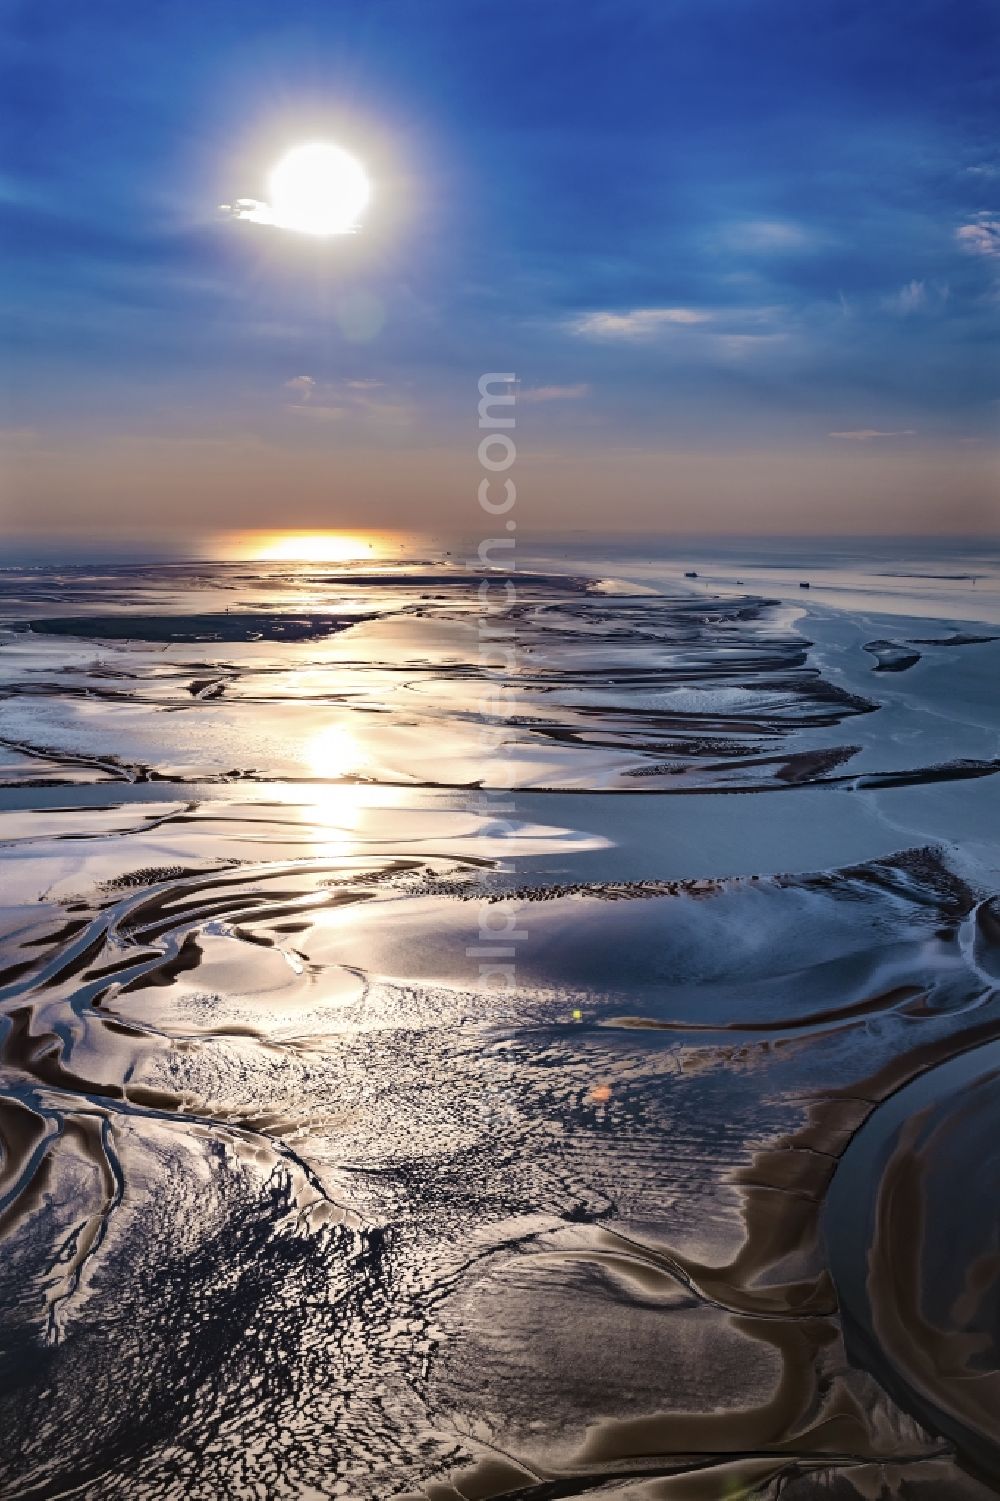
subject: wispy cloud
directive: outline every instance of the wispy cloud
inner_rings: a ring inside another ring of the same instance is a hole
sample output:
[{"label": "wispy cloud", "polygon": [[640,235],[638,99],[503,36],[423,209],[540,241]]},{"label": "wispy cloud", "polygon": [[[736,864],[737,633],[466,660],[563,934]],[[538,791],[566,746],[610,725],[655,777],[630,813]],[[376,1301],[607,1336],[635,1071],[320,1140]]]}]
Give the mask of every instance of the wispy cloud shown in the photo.
[{"label": "wispy cloud", "polygon": [[415,414],[412,405],[392,398],[384,381],[367,378],[346,378],[334,381],[318,381],[308,374],[301,374],[283,382],[284,389],[292,393],[292,399],[284,402],[284,410],[311,423],[337,423],[349,419],[353,427],[402,429],[411,425]]},{"label": "wispy cloud", "polygon": [[741,333],[730,333],[715,335],[713,343],[714,350],[725,359],[743,359],[755,354],[763,353],[767,349],[787,343],[789,339],[788,332],[777,332]]},{"label": "wispy cloud", "polygon": [[710,312],[688,307],[646,307],[620,312],[604,310],[590,312],[572,321],[570,325],[573,332],[586,337],[631,339],[648,337],[669,326],[692,326],[710,322],[713,316]]},{"label": "wispy cloud", "polygon": [[347,407],[324,404],[297,405],[291,404],[286,406],[286,410],[306,418],[311,422],[335,422],[343,420],[348,414]]},{"label": "wispy cloud", "polygon": [[802,226],[792,221],[763,219],[736,222],[729,226],[725,233],[725,243],[730,249],[749,251],[757,253],[784,252],[806,248],[814,242],[815,236]]},{"label": "wispy cloud", "polygon": [[895,293],[884,299],[884,305],[888,310],[904,316],[917,312],[926,307],[928,302],[928,292],[925,282],[921,280],[911,280]]},{"label": "wispy cloud", "polygon": [[285,404],[285,410],[306,417],[311,421],[322,422],[340,421],[347,413],[347,407],[330,402],[330,389],[326,387],[320,388],[314,377],[303,374],[292,378],[284,383],[284,388],[293,393],[293,399]]},{"label": "wispy cloud", "polygon": [[292,378],[284,383],[285,389],[294,392],[297,400],[304,403],[310,401],[315,390],[316,384],[314,377],[303,374]]},{"label": "wispy cloud", "polygon": [[591,385],[583,383],[564,386],[554,385],[529,388],[521,388],[518,392],[518,402],[541,403],[555,401],[584,399],[591,394]]},{"label": "wispy cloud", "polygon": [[901,317],[922,313],[928,313],[939,310],[949,300],[951,293],[947,282],[929,282],[914,279],[905,284],[895,292],[882,299],[882,307],[887,311]]},{"label": "wispy cloud", "polygon": [[956,237],[962,247],[971,253],[992,258],[1000,257],[1000,220],[984,212],[976,215],[968,222],[960,226],[956,231]]},{"label": "wispy cloud", "polygon": [[898,430],[879,430],[871,428],[831,432],[829,437],[858,442],[866,442],[880,439],[916,436],[916,430],[912,429]]},{"label": "wispy cloud", "polygon": [[341,396],[348,392],[353,393],[355,398],[363,398],[366,393],[385,389],[385,382],[369,378],[348,378],[338,381],[319,384],[315,378],[307,374],[300,374],[284,382],[284,389],[293,393],[295,405],[313,403],[317,396],[327,399],[332,393]]}]

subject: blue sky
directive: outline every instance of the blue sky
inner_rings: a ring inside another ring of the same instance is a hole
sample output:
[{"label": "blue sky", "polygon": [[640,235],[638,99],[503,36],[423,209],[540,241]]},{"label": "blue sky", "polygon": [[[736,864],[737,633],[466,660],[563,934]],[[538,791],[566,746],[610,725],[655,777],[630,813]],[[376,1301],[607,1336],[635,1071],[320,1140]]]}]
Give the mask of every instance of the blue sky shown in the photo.
[{"label": "blue sky", "polygon": [[[996,4],[771,0],[503,0],[272,1],[104,0],[4,5],[4,170],[0,183],[6,365],[3,423],[9,478],[4,506],[11,531],[153,525],[266,526],[279,496],[284,525],[462,525],[476,448],[476,382],[483,369],[516,370],[521,380],[518,465],[539,526],[774,529],[939,529],[995,525],[1000,229]],[[219,203],[263,194],[267,170],[286,147],[311,137],[338,140],[366,162],[376,187],[373,206],[358,236],[320,242],[221,216]]]}]

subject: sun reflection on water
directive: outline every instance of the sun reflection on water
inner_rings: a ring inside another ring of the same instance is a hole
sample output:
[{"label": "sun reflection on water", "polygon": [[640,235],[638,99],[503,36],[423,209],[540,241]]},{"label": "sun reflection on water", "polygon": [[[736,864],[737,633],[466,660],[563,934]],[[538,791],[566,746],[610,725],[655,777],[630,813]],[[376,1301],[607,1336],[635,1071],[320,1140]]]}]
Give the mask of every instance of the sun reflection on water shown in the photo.
[{"label": "sun reflection on water", "polygon": [[362,842],[358,836],[363,812],[362,801],[363,789],[356,783],[335,783],[311,788],[307,799],[297,806],[298,816],[307,827],[309,841],[316,856],[353,854],[360,850]]},{"label": "sun reflection on water", "polygon": [[303,766],[319,780],[310,788],[299,809],[300,818],[310,826],[317,854],[347,854],[357,846],[357,833],[362,814],[363,786],[348,779],[356,772],[362,759],[361,749],[354,737],[342,724],[335,722],[325,725],[309,737],[302,746]]},{"label": "sun reflection on water", "polygon": [[362,755],[362,750],[353,734],[340,723],[335,722],[326,725],[312,735],[303,747],[303,761],[314,775],[324,780],[336,782],[343,778],[357,774]]},{"label": "sun reflection on water", "polygon": [[351,562],[384,556],[386,550],[376,536],[330,532],[288,532],[262,535],[254,539],[247,539],[248,556],[263,561],[297,561],[313,563],[331,563]]},{"label": "sun reflection on water", "polygon": [[376,529],[360,531],[328,530],[256,528],[249,530],[218,532],[203,537],[206,554],[224,561],[245,563],[262,562],[297,564],[305,566],[342,565],[350,572],[351,565],[366,564],[397,567],[409,558],[443,557],[455,541],[418,532]]}]

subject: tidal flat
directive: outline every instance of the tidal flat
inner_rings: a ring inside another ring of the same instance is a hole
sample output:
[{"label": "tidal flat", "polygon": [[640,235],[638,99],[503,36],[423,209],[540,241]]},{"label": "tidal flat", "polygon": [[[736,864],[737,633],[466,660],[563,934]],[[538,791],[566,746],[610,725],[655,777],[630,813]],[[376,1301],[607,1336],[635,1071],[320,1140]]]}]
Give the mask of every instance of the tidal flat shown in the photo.
[{"label": "tidal flat", "polygon": [[8,1498],[258,1498],[437,1501],[614,1496],[629,1501],[981,1500],[1000,1493],[1000,837],[1000,618],[990,580],[958,596],[958,566],[918,574],[872,569],[795,599],[770,569],[678,564],[548,557],[508,577],[432,556],[380,568],[218,563],[4,570],[0,575],[0,1139],[0,1492]]}]

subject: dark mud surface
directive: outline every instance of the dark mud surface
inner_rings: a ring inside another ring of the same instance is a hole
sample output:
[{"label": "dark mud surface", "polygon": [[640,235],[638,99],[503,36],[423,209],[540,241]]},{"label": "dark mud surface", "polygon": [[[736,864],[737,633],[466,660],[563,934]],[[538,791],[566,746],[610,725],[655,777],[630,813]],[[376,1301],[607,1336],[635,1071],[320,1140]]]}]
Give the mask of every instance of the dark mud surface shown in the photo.
[{"label": "dark mud surface", "polygon": [[921,660],[921,653],[909,647],[887,639],[871,641],[865,645],[865,650],[875,656],[876,662],[873,670],[877,672],[900,672],[907,671]]},{"label": "dark mud surface", "polygon": [[227,611],[193,615],[177,614],[149,616],[134,613],[110,616],[41,617],[19,627],[33,634],[113,641],[191,644],[203,642],[302,641],[325,638],[357,622],[356,618],[314,614],[298,615],[278,613],[259,614],[247,611]]}]

